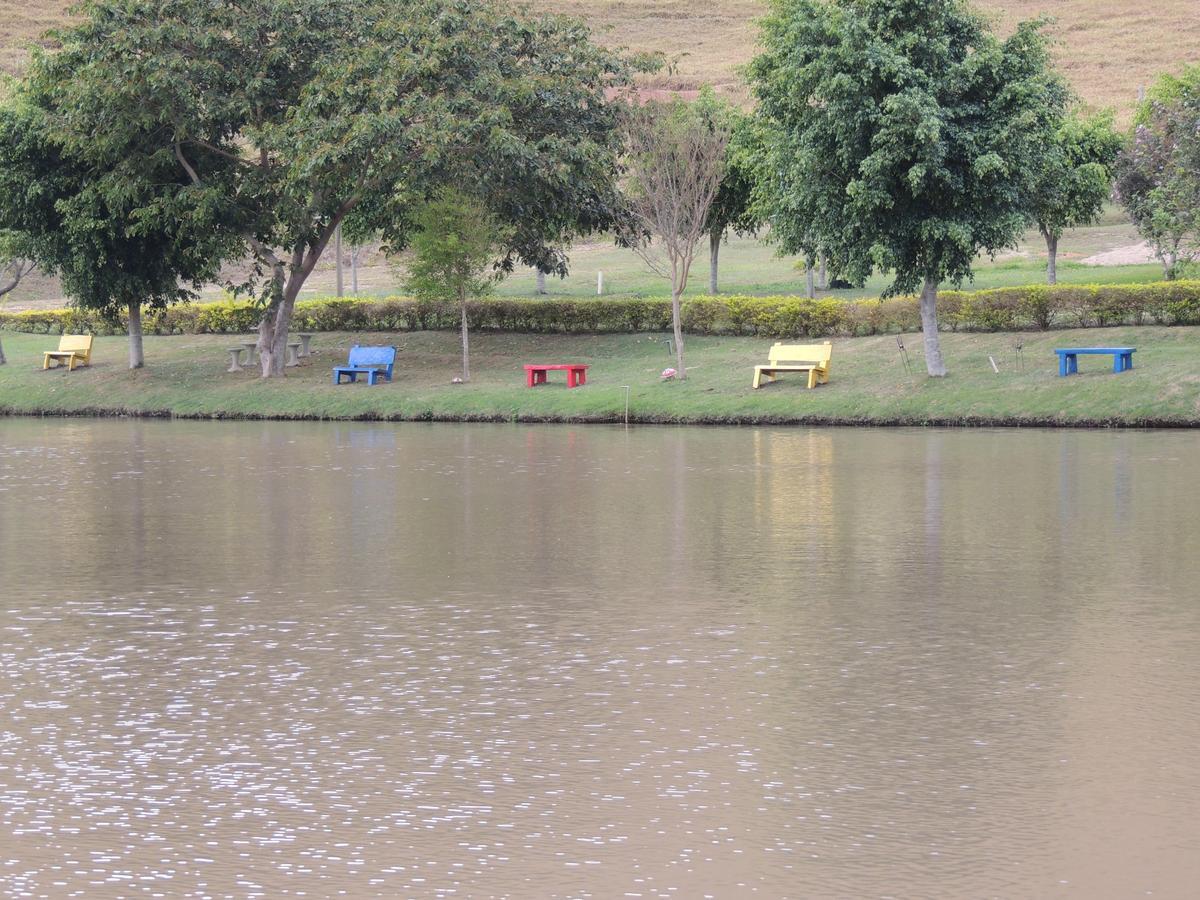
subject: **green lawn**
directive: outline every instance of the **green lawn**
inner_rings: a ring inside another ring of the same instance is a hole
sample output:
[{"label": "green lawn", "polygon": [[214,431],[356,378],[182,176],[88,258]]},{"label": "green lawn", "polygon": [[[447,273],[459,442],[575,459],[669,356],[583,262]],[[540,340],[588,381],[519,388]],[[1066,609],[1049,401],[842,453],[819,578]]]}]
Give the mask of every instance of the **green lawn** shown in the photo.
[{"label": "green lawn", "polygon": [[[1059,283],[1131,283],[1161,280],[1162,268],[1156,264],[1104,266],[1085,265],[1080,262],[1094,254],[1141,242],[1121,210],[1109,204],[1097,225],[1067,231],[1060,244],[1058,275]],[[575,247],[570,251],[571,273],[566,279],[547,279],[547,289],[552,296],[595,296],[598,271],[603,273],[606,296],[669,296],[669,282],[650,272],[639,257],[608,242],[596,242]],[[722,292],[754,295],[801,294],[805,291],[805,275],[794,257],[779,258],[770,244],[757,239],[731,236],[719,252],[719,287]],[[1044,241],[1036,230],[1027,231],[1013,252],[993,261],[983,256],[976,265],[975,280],[964,284],[965,290],[1016,286],[1045,282],[1046,255]],[[505,296],[534,296],[536,279],[532,269],[521,269],[499,284],[498,293]],[[709,255],[706,240],[698,254],[687,289],[690,296],[708,292]],[[880,295],[891,279],[876,275],[861,289],[818,292],[818,296],[849,298]]]},{"label": "green lawn", "polygon": [[[8,333],[2,336],[10,364],[0,369],[0,410],[11,412],[146,414],[261,417],[620,421],[629,385],[631,420],[651,422],[784,422],[1200,425],[1200,328],[1128,327],[1024,334],[947,334],[942,338],[951,376],[939,381],[923,376],[919,335],[904,336],[919,372],[908,376],[900,364],[894,336],[835,340],[831,384],[807,392],[800,377],[785,378],[756,392],[750,389],[753,364],[765,361],[769,340],[737,337],[691,337],[688,344],[688,381],[661,383],[660,371],[672,362],[660,335],[546,336],[483,334],[473,337],[472,384],[451,385],[458,363],[457,337],[454,333],[373,334],[317,334],[313,361],[280,381],[263,381],[251,373],[226,374],[228,336],[147,337],[147,369],[128,372],[124,338],[97,338],[93,366],[72,372],[40,370],[40,352],[56,343],[55,337]],[[343,359],[352,343],[394,343],[400,348],[395,382],[378,386],[330,384],[330,367]],[[1113,376],[1108,358],[1084,357],[1080,377],[1058,378],[1053,348],[1057,346],[1130,344],[1139,348],[1133,372]],[[592,367],[588,386],[569,391],[562,381],[531,390],[524,387],[523,362],[588,362]],[[1024,341],[1025,371],[1015,369],[1013,344]],[[1002,367],[999,375],[992,372],[989,355]]]}]

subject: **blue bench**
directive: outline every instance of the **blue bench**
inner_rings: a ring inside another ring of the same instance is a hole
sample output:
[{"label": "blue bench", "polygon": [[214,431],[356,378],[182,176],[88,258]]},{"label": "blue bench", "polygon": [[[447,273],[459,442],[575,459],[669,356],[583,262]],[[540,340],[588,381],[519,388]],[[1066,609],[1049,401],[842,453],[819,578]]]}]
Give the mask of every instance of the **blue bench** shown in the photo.
[{"label": "blue bench", "polygon": [[333,384],[340,384],[343,375],[347,375],[350,382],[355,382],[358,374],[368,374],[368,385],[375,385],[381,376],[388,381],[392,380],[396,351],[396,347],[375,347],[354,345],[350,351],[347,365],[333,368]]},{"label": "blue bench", "polygon": [[1059,360],[1059,375],[1063,377],[1078,373],[1077,356],[1082,355],[1110,355],[1114,356],[1113,372],[1118,373],[1133,369],[1132,354],[1137,350],[1131,347],[1093,347],[1091,348],[1063,348],[1054,350]]}]

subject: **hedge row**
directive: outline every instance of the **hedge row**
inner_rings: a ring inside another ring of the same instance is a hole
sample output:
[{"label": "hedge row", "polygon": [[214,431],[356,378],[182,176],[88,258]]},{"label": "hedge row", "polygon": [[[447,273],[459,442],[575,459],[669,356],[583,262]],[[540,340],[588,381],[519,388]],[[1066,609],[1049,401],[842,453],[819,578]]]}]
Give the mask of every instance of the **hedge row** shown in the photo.
[{"label": "hedge row", "polygon": [[[1147,324],[1200,325],[1200,280],[1127,285],[1050,286],[1040,285],[969,292],[944,290],[939,296],[939,322],[946,331],[1006,331]],[[854,336],[917,331],[921,327],[916,297],[848,300],[789,297],[702,296],[687,299],[683,306],[684,330],[694,334],[737,334],[770,337]],[[668,299],[491,299],[471,303],[469,318],[474,330],[531,333],[626,333],[669,330],[671,318]],[[308,300],[297,304],[293,328],[298,331],[381,331],[453,330],[459,327],[459,309],[453,301],[433,302],[405,298],[363,299]],[[261,312],[252,304],[221,303],[180,305],[144,316],[146,332],[161,334],[246,333],[255,330]],[[0,313],[0,328],[39,333],[120,333],[124,326],[75,309]]]}]

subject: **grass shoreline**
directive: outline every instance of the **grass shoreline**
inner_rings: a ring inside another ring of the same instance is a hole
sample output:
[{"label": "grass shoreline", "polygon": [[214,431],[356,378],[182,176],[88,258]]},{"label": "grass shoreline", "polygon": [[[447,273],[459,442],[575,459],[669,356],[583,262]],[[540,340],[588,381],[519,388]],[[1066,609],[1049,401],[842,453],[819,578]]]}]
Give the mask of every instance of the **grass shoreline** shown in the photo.
[{"label": "grass shoreline", "polygon": [[347,416],[199,413],[175,413],[168,410],[148,410],[84,409],[71,411],[51,410],[17,410],[0,407],[0,418],[104,418],[170,419],[188,421],[271,421],[478,424],[549,425],[611,425],[724,427],[898,428],[926,428],[999,429],[1003,428],[1104,430],[1187,430],[1200,428],[1200,420],[1094,420],[1078,419],[1071,420],[1016,418],[980,418],[974,417],[940,418],[858,419],[830,417],[765,417],[685,418],[641,417],[631,414],[627,424],[622,416],[558,416],[520,415],[509,418],[496,414],[420,414],[413,416],[398,414],[366,414]]},{"label": "grass shoreline", "polygon": [[[919,335],[905,336],[915,373],[904,372],[893,335],[835,340],[831,383],[808,392],[801,377],[786,378],[755,392],[750,386],[753,364],[764,362],[771,340],[745,337],[692,337],[688,343],[689,380],[663,384],[658,375],[671,361],[659,335],[544,335],[478,334],[472,338],[472,384],[451,385],[458,363],[457,335],[438,332],[393,334],[327,333],[314,338],[314,360],[280,381],[264,381],[252,373],[226,373],[231,336],[193,335],[146,338],[147,369],[124,369],[125,341],[119,337],[97,337],[92,366],[71,372],[40,370],[40,353],[57,342],[54,336],[4,333],[9,364],[0,369],[0,415],[251,420],[623,424],[626,384],[629,388],[630,424],[889,427],[1200,428],[1200,327],[1143,326],[1013,334],[944,334],[942,340],[951,375],[944,380],[925,377]],[[354,342],[400,345],[395,378],[392,384],[332,386],[329,372]],[[1107,358],[1091,357],[1080,376],[1058,378],[1053,347],[1119,345],[1138,346],[1134,371],[1113,375]],[[569,391],[561,380],[531,390],[524,386],[523,362],[590,363],[589,385]],[[1024,368],[1019,367],[1013,344],[1023,343]],[[1001,373],[992,372],[989,357],[997,361]]]}]

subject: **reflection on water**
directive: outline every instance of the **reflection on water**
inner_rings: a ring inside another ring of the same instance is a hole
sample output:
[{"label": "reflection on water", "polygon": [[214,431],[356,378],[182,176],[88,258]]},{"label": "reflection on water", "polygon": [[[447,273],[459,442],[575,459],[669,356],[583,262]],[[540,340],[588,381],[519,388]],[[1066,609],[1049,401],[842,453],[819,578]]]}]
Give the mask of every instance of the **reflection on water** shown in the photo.
[{"label": "reflection on water", "polygon": [[37,896],[490,896],[541,897],[1186,896],[1200,878],[1200,590],[1200,436],[1188,433],[710,430],[0,420],[0,884],[7,894]]}]

